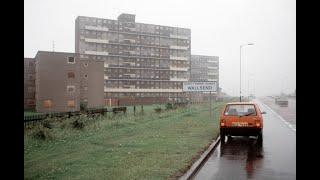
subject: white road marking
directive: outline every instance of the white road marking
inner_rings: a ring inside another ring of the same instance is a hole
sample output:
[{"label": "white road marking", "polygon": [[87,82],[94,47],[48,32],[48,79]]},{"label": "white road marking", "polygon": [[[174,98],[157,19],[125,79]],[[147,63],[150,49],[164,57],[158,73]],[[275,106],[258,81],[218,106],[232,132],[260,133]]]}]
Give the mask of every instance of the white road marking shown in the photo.
[{"label": "white road marking", "polygon": [[257,101],[267,108],[281,120],[292,130],[295,132],[296,132],[296,128],[293,127],[292,124],[291,124],[283,118],[277,113],[271,109],[268,105],[265,104],[260,101]]}]

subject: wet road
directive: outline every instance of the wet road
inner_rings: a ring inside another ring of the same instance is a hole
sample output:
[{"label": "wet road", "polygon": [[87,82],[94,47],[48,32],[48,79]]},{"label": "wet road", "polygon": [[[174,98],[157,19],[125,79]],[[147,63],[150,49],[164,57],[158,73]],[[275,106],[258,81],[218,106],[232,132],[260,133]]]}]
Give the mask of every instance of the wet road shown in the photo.
[{"label": "wet road", "polygon": [[263,97],[265,98],[261,98],[260,100],[272,109],[277,113],[284,119],[289,123],[290,123],[295,130],[296,127],[296,99],[294,98],[288,98],[288,107],[282,107],[276,104],[274,99],[269,97]]},{"label": "wet road", "polygon": [[231,140],[227,139],[224,145],[219,144],[217,148],[197,174],[194,179],[204,180],[221,179],[226,180],[257,179],[296,179],[296,132],[280,119],[278,114],[261,104],[261,101],[257,101],[261,110],[267,112],[264,116],[263,145],[259,146],[256,142],[256,138],[235,137]]}]

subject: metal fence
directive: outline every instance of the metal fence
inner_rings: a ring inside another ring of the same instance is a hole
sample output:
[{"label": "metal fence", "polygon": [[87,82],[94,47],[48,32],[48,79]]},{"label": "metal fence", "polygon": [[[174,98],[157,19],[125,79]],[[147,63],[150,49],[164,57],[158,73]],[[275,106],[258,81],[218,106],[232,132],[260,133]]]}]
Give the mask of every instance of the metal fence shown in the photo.
[{"label": "metal fence", "polygon": [[85,114],[90,117],[95,116],[100,114],[103,115],[106,113],[111,112],[114,114],[121,113],[126,114],[127,108],[128,107],[114,107],[116,108],[111,108],[93,109],[88,109],[84,111],[66,112],[61,112],[51,113],[32,115],[25,115],[24,118],[24,124],[25,126],[29,124],[34,124],[37,122],[39,122],[48,118],[55,118],[53,117],[62,118],[69,118],[73,116],[78,116],[82,114]]}]

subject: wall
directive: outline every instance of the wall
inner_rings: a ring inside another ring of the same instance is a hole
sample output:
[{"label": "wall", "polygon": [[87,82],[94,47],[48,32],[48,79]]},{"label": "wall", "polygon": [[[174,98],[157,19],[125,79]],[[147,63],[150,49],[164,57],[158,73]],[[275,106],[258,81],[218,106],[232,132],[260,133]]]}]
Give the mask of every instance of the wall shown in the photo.
[{"label": "wall", "polygon": [[34,109],[35,107],[35,59],[33,58],[24,58],[24,109]]},{"label": "wall", "polygon": [[[80,83],[79,78],[80,74],[79,67],[79,62],[76,56],[75,59],[75,64],[68,64],[68,57],[70,56],[74,57],[76,55],[73,53],[51,52],[39,51],[35,57],[36,61],[36,108],[37,112],[57,112],[80,111]],[[52,106],[49,108],[44,108],[44,100],[52,100]],[[67,92],[67,86],[71,85],[75,85],[75,92]],[[75,100],[75,107],[68,107],[68,100]],[[68,72],[74,72],[74,78],[68,78]]]}]

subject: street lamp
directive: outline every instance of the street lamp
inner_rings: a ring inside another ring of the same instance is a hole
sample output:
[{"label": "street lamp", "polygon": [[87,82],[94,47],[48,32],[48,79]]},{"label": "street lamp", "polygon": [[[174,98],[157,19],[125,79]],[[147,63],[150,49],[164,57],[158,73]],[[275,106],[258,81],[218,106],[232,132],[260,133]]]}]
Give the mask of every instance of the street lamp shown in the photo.
[{"label": "street lamp", "polygon": [[249,96],[253,94],[252,87],[251,88],[251,94],[250,91],[250,80],[253,80],[253,75],[255,75],[251,73],[248,75],[247,82],[247,95],[249,99]]},{"label": "street lamp", "polygon": [[248,44],[244,44],[240,45],[240,103],[241,101],[241,53],[242,47],[250,45],[255,45],[252,43],[246,43]]}]

